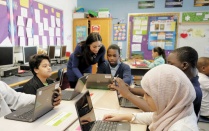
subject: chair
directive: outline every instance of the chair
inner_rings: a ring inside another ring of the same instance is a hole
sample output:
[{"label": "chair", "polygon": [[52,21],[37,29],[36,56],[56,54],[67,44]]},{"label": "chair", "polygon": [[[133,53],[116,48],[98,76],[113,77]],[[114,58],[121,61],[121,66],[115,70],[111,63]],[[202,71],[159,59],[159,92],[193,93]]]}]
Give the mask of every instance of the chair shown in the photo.
[{"label": "chair", "polygon": [[197,121],[202,122],[209,123],[209,118],[208,117],[200,116],[199,115],[199,120]]},{"label": "chair", "polygon": [[60,69],[58,72],[58,76],[57,80],[60,80],[60,86],[61,90],[65,90],[66,88],[70,88],[70,86],[67,76],[66,71],[64,69]]},{"label": "chair", "polygon": [[23,92],[23,86],[19,86],[14,88],[13,89],[17,92]]}]

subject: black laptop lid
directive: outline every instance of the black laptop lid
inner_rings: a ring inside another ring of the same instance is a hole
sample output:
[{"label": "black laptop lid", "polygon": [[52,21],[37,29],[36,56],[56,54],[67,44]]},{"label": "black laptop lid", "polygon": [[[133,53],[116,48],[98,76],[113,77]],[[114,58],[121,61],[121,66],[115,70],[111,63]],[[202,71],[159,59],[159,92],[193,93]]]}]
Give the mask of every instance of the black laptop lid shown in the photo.
[{"label": "black laptop lid", "polygon": [[86,92],[85,92],[82,96],[75,104],[76,112],[77,110],[78,117],[82,131],[89,131],[94,124],[94,123],[96,120],[95,114],[93,108],[92,102],[90,96],[89,91],[88,91]]}]

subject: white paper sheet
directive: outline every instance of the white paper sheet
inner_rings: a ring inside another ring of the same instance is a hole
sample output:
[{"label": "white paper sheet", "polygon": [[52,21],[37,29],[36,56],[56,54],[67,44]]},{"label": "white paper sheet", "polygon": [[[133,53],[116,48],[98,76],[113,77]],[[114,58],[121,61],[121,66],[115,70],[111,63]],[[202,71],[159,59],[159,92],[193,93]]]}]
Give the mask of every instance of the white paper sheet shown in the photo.
[{"label": "white paper sheet", "polygon": [[55,28],[55,17],[53,16],[51,16],[51,27]]},{"label": "white paper sheet", "polygon": [[22,16],[26,18],[28,17],[28,12],[26,8],[21,7],[21,16]]},{"label": "white paper sheet", "polygon": [[42,48],[47,48],[47,37],[46,36],[42,36]]},{"label": "white paper sheet", "polygon": [[24,36],[24,30],[23,26],[18,26],[18,36]]},{"label": "white paper sheet", "polygon": [[33,19],[29,18],[27,20],[27,26],[28,28],[32,28],[32,20]]},{"label": "white paper sheet", "polygon": [[22,16],[18,16],[17,21],[17,25],[20,26],[26,26],[24,24],[23,17]]},{"label": "white paper sheet", "polygon": [[35,19],[36,23],[40,23],[40,10],[36,9],[34,9],[35,15]]},{"label": "white paper sheet", "polygon": [[28,38],[31,38],[32,36],[32,28],[26,28],[26,33]]},{"label": "white paper sheet", "polygon": [[48,31],[49,27],[48,20],[47,18],[43,18],[44,30]]},{"label": "white paper sheet", "polygon": [[54,28],[53,27],[49,27],[49,36],[54,36]]},{"label": "white paper sheet", "polygon": [[39,23],[38,26],[39,35],[43,36],[44,34],[43,23]]},{"label": "white paper sheet", "polygon": [[38,35],[34,35],[33,38],[35,47],[36,46],[40,45],[39,44],[39,36]]},{"label": "white paper sheet", "polygon": [[56,18],[56,23],[57,27],[60,27],[60,18]]},{"label": "white paper sheet", "polygon": [[132,51],[141,51],[141,44],[133,44],[131,45],[132,47]]},{"label": "white paper sheet", "polygon": [[20,41],[19,40],[20,44],[19,42],[20,46],[25,46],[26,45],[25,42],[25,37],[19,37]]},{"label": "white paper sheet", "polygon": [[56,40],[57,40],[57,44],[55,45],[60,46],[61,45],[61,41],[59,37],[57,37]]},{"label": "white paper sheet", "polygon": [[60,36],[60,28],[56,28],[56,36]]},{"label": "white paper sheet", "polygon": [[54,45],[54,37],[50,37],[50,45]]},{"label": "white paper sheet", "polygon": [[141,43],[142,41],[142,35],[133,35],[132,42],[134,42]]},{"label": "white paper sheet", "polygon": [[33,38],[28,38],[28,46],[33,46],[33,42],[34,42]]}]

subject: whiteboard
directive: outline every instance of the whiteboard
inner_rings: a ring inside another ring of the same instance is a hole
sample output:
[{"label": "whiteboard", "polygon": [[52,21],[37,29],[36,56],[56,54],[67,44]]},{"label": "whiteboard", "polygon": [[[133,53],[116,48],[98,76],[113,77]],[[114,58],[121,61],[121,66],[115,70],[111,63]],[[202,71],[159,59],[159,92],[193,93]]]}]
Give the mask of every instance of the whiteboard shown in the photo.
[{"label": "whiteboard", "polygon": [[203,25],[191,24],[188,25],[184,24],[180,25],[179,23],[178,32],[178,37],[177,44],[177,48],[179,47],[186,46],[190,46],[194,48],[198,53],[198,56],[201,57],[206,56],[204,57],[209,57],[209,25],[207,24]]}]

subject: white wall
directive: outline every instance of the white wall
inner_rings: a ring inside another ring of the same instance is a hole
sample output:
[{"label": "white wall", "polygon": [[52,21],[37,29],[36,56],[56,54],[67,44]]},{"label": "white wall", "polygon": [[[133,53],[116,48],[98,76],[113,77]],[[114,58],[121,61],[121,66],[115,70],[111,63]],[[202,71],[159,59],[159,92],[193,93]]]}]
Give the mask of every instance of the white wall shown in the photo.
[{"label": "white wall", "polygon": [[73,19],[72,18],[72,14],[77,6],[77,0],[35,0],[37,1],[44,4],[51,6],[58,9],[63,10],[63,18],[64,22],[63,20],[64,30],[64,45],[67,45],[67,51],[73,52],[72,51],[73,47],[72,36],[72,23]]}]

